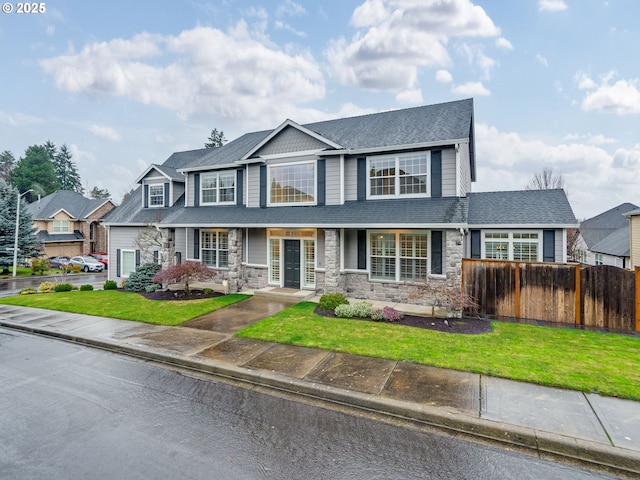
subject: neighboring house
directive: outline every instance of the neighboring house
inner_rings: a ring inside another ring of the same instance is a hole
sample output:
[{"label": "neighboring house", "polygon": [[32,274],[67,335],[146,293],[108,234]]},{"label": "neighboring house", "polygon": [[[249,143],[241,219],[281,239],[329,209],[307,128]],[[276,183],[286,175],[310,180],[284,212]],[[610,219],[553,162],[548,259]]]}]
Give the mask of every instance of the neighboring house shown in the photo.
[{"label": "neighboring house", "polygon": [[428,303],[430,298],[413,298],[408,284],[430,280],[460,285],[462,257],[566,262],[566,229],[579,226],[563,190],[486,193],[469,193],[476,176],[473,100],[466,100],[300,125],[288,119],[275,129],[246,134],[221,147],[174,153],[161,165],[152,165],[138,177],[139,188],[104,220],[110,237],[111,280],[126,279],[138,264],[157,260],[165,265],[184,260],[202,261],[216,271],[216,281],[227,280],[231,291],[243,288],[283,287],[320,292],[343,292],[352,297]]},{"label": "neighboring house", "polygon": [[89,199],[78,193],[72,191],[60,190],[37,200],[27,206],[32,216],[36,230],[36,237],[44,244],[44,255],[48,257],[60,255],[73,256],[86,254],[96,251],[108,251],[108,242],[106,229],[101,226],[102,218],[116,207],[110,199]]},{"label": "neighboring house", "polygon": [[640,267],[640,209],[636,209],[627,212],[623,215],[628,219],[629,224],[630,260],[628,268],[633,269],[636,267]]},{"label": "neighboring house", "polygon": [[624,203],[580,223],[580,236],[581,240],[577,250],[576,258],[579,262],[590,265],[609,265],[624,268],[630,268],[630,238],[629,219],[624,215],[639,208],[635,205],[630,203]]}]

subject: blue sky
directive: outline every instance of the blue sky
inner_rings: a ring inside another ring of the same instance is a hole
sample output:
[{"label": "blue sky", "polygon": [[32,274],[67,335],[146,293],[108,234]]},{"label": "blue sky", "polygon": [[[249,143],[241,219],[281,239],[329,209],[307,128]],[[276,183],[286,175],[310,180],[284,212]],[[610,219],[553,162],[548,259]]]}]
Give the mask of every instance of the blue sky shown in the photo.
[{"label": "blue sky", "polygon": [[51,140],[69,146],[85,187],[107,188],[117,203],[149,164],[163,162],[174,151],[201,148],[213,128],[222,129],[229,141],[248,131],[273,128],[288,118],[300,123],[474,97],[478,175],[473,191],[521,190],[535,173],[548,166],[563,175],[571,204],[578,218],[587,218],[626,201],[640,205],[640,63],[638,59],[640,3],[635,0],[386,0],[268,1],[230,0],[211,2],[194,0],[89,2],[77,0],[43,1],[45,13],[17,14],[18,2],[8,2],[14,11],[0,14],[0,151],[10,150],[18,159],[28,146]]}]

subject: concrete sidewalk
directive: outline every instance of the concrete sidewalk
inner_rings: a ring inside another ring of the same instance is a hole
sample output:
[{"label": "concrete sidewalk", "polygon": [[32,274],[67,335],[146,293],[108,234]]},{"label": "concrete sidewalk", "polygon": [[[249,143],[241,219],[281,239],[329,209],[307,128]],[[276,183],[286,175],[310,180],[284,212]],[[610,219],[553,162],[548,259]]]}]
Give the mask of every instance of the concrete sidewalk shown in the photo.
[{"label": "concrete sidewalk", "polygon": [[193,369],[227,378],[424,423],[429,425],[529,449],[542,456],[557,455],[615,469],[621,472],[640,475],[640,403],[597,395],[540,386],[480,375],[376,358],[358,356],[310,348],[291,346],[235,337],[234,333],[249,324],[291,303],[255,297],[190,322],[192,326],[166,327],[108,318],[4,305],[0,305],[0,326],[47,335],[113,351]]}]

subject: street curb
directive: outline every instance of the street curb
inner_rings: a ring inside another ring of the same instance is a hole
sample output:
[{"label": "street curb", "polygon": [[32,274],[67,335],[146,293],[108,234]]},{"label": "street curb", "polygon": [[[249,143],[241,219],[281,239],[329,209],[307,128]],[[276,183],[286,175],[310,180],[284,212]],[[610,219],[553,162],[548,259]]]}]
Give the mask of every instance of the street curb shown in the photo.
[{"label": "street curb", "polygon": [[197,371],[228,379],[363,410],[387,416],[403,419],[454,432],[531,450],[542,456],[546,454],[561,457],[615,470],[629,474],[640,475],[640,452],[583,439],[569,437],[528,427],[522,427],[480,418],[452,409],[415,404],[306,381],[272,371],[251,369],[230,364],[222,364],[206,359],[194,360],[177,353],[173,356],[164,351],[147,347],[139,347],[106,340],[91,339],[0,320],[0,326],[26,332],[60,339],[121,354]]}]

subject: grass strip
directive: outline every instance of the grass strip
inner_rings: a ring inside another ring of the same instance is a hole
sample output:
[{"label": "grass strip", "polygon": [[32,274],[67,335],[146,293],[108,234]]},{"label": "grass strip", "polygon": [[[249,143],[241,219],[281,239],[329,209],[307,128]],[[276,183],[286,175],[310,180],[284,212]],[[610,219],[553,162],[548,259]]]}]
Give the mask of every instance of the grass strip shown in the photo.
[{"label": "grass strip", "polygon": [[492,322],[492,333],[476,335],[452,334],[393,324],[324,317],[313,313],[317,303],[301,302],[250,326],[238,333],[239,336],[280,343],[297,345],[416,363],[489,375],[538,384],[640,400],[640,337],[499,322]]}]

